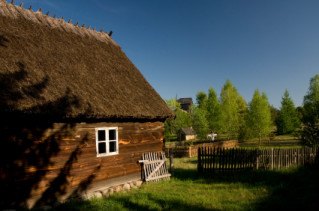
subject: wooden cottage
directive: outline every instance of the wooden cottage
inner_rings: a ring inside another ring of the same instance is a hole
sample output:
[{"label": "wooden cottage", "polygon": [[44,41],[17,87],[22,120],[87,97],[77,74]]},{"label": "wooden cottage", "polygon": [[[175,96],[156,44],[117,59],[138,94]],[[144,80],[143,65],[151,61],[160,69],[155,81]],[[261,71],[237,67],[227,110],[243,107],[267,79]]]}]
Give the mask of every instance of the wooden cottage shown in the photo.
[{"label": "wooden cottage", "polygon": [[190,111],[191,107],[193,104],[192,98],[180,98],[176,101],[179,103],[180,103],[181,109],[185,110],[186,111]]},{"label": "wooden cottage", "polygon": [[20,206],[33,207],[87,194],[90,189],[105,185],[110,181],[117,183],[141,178],[141,167],[138,162],[143,153],[162,151],[163,143],[163,122],[173,114],[159,95],[150,85],[109,35],[105,33],[82,27],[43,14],[39,11],[35,12],[8,3],[4,0],[0,0],[0,196],[0,209]]},{"label": "wooden cottage", "polygon": [[189,128],[181,128],[179,131],[178,136],[180,141],[184,141],[195,140],[197,136],[195,130],[191,127],[187,127]]}]

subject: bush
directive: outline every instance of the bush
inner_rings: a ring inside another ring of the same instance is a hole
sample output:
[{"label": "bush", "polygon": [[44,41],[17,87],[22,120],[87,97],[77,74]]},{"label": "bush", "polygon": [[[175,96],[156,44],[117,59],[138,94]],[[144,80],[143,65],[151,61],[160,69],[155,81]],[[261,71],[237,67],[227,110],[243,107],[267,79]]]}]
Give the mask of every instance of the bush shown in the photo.
[{"label": "bush", "polygon": [[319,143],[319,122],[315,123],[317,124],[311,124],[309,123],[304,126],[302,131],[301,134],[301,140],[303,144],[307,146],[311,146],[318,145]]}]

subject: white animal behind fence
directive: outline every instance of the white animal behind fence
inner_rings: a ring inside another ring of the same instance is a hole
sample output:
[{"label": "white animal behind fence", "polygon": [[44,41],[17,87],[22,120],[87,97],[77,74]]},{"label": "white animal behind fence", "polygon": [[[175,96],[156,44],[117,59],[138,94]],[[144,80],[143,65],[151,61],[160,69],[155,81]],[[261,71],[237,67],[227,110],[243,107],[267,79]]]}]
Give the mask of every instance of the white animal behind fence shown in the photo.
[{"label": "white animal behind fence", "polygon": [[214,141],[217,136],[217,134],[215,133],[211,133],[207,135],[207,139],[213,141]]}]

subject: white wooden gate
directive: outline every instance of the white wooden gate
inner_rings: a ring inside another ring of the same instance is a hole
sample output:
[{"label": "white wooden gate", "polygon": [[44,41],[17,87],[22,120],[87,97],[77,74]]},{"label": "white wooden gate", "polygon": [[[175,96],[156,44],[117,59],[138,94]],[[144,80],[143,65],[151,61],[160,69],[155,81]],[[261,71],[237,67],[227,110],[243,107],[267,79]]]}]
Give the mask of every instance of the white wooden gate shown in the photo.
[{"label": "white wooden gate", "polygon": [[163,152],[151,152],[147,153],[143,153],[142,160],[138,161],[142,164],[142,179],[147,182],[150,181],[157,181],[163,179],[169,179],[171,175],[172,174],[169,174],[167,169],[166,166],[166,160],[165,153]]}]

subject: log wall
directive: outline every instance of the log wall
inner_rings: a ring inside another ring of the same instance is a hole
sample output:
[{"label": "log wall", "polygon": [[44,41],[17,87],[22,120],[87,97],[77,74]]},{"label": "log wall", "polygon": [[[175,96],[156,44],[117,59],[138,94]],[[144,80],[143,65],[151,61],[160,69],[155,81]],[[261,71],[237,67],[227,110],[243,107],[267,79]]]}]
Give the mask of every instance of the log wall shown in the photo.
[{"label": "log wall", "polygon": [[[17,205],[31,207],[67,199],[67,198],[77,196],[96,184],[102,181],[131,174],[140,172],[141,168],[138,162],[141,159],[142,153],[160,151],[163,149],[163,123],[159,122],[147,122],[145,123],[87,123],[65,124],[59,123],[31,128],[23,126],[14,128],[2,127],[0,136],[1,158],[0,169],[1,173],[0,182],[0,194],[4,196],[1,200],[1,207],[6,208]],[[118,127],[119,145],[119,154],[117,155],[102,157],[97,157],[96,151],[95,130],[98,127]]]}]

